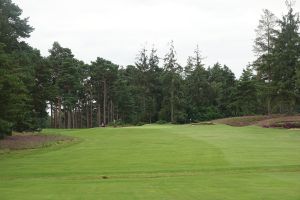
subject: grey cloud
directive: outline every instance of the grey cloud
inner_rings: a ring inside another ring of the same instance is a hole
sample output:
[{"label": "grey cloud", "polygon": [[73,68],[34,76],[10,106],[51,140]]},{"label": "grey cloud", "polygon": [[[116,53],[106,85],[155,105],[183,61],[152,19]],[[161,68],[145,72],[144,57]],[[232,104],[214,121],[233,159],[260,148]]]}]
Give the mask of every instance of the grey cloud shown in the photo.
[{"label": "grey cloud", "polygon": [[30,16],[30,24],[36,28],[28,42],[42,51],[43,55],[47,55],[48,51],[54,41],[59,41],[62,45],[72,49],[77,58],[89,62],[99,56],[109,59],[118,64],[123,65],[133,64],[137,53],[143,44],[147,43],[148,48],[154,44],[159,50],[160,56],[165,55],[167,48],[167,44],[170,40],[174,40],[180,64],[185,65],[187,57],[193,53],[194,48],[198,44],[206,60],[204,62],[208,65],[218,62],[227,64],[238,76],[246,65],[254,59],[252,47],[255,36],[255,30],[263,8],[267,8],[280,16],[285,10],[284,0],[242,0],[212,0],[208,1],[198,0],[87,0],[83,1],[65,0],[14,0],[24,11],[24,16]]}]

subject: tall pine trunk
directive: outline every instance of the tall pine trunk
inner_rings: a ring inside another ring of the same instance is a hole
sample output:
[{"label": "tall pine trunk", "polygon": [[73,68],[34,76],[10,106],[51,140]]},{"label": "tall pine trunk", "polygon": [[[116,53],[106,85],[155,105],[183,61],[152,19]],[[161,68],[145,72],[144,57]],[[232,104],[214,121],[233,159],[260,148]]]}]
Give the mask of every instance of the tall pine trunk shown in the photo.
[{"label": "tall pine trunk", "polygon": [[86,106],[86,128],[89,128],[89,114],[88,103]]},{"label": "tall pine trunk", "polygon": [[172,78],[171,87],[171,102],[170,100],[171,108],[170,107],[171,110],[171,122],[174,123],[174,78]]},{"label": "tall pine trunk", "polygon": [[61,103],[61,99],[59,96],[58,101],[58,128],[62,128],[62,118]]},{"label": "tall pine trunk", "polygon": [[90,127],[93,128],[93,104],[91,99],[90,106]]},{"label": "tall pine trunk", "polygon": [[105,126],[106,124],[106,108],[107,104],[106,106],[107,102],[107,89],[106,80],[104,80],[103,83],[104,84],[103,89],[103,122]]},{"label": "tall pine trunk", "polygon": [[58,128],[57,117],[58,119],[57,106],[58,105],[54,105],[54,109],[53,107],[54,111],[54,128]]},{"label": "tall pine trunk", "polygon": [[111,101],[111,120],[113,123],[114,119],[114,108],[112,100]]},{"label": "tall pine trunk", "polygon": [[71,120],[72,120],[71,116],[71,112],[69,109],[67,112],[67,128],[70,129],[71,127]]},{"label": "tall pine trunk", "polygon": [[97,118],[97,126],[101,126],[101,107],[99,102],[98,107],[97,111],[98,109]]}]

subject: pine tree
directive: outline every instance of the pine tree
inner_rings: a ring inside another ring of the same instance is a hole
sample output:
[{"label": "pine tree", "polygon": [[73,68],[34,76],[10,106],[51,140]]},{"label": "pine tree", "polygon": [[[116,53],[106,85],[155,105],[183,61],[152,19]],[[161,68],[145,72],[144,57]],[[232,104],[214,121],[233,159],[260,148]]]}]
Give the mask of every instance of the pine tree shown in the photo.
[{"label": "pine tree", "polygon": [[159,116],[158,117],[158,112],[161,108],[162,94],[162,84],[161,79],[160,77],[163,71],[163,69],[159,67],[159,58],[157,54],[157,50],[153,47],[152,48],[149,57],[148,66],[149,64],[149,70],[147,73],[147,79],[149,90],[149,95],[148,99],[147,108],[146,109],[149,114],[149,123],[151,123],[158,120]]},{"label": "pine tree", "polygon": [[188,58],[187,66],[185,68],[185,100],[188,117],[188,119],[193,120],[198,120],[202,121],[205,120],[209,120],[207,116],[207,110],[209,103],[210,90],[210,86],[208,80],[208,73],[204,66],[205,65],[201,63],[203,59],[200,53],[198,45],[194,52],[194,56]]},{"label": "pine tree", "polygon": [[293,112],[295,108],[299,93],[297,90],[297,83],[299,79],[297,81],[297,74],[299,74],[300,62],[300,44],[299,27],[300,23],[299,18],[299,13],[295,13],[291,3],[287,0],[288,13],[282,17],[279,21],[280,29],[274,43],[274,48],[272,52],[274,59],[274,72],[273,79],[276,89],[276,99],[277,107],[280,112]]},{"label": "pine tree", "polygon": [[259,19],[259,24],[256,30],[257,36],[255,40],[254,51],[258,57],[254,64],[258,73],[258,77],[265,82],[262,88],[264,91],[263,93],[265,97],[266,101],[267,113],[271,115],[272,108],[271,101],[275,91],[274,86],[272,82],[273,80],[274,66],[274,58],[272,52],[273,49],[277,31],[277,27],[278,25],[276,16],[273,13],[266,9],[264,9],[263,14],[260,20]]},{"label": "pine tree", "polygon": [[236,101],[231,102],[235,108],[237,116],[238,115],[254,115],[259,112],[258,111],[259,106],[258,102],[258,98],[257,93],[258,95],[257,86],[256,82],[257,83],[255,75],[254,75],[252,67],[250,65],[245,69],[244,69],[242,74],[237,84],[237,90],[235,95]]},{"label": "pine tree", "polygon": [[21,18],[22,12],[22,10],[15,4],[10,0],[1,0],[0,3],[0,43],[4,44],[6,45],[2,48],[5,52],[10,53],[15,50],[19,50],[20,44],[19,40],[22,38],[26,38],[30,37],[30,33],[34,30],[33,29],[28,23],[28,18]]},{"label": "pine tree", "polygon": [[147,107],[149,107],[148,102],[149,104],[150,94],[149,81],[147,75],[148,75],[149,67],[148,61],[149,59],[148,57],[146,47],[142,48],[137,57],[137,60],[135,64],[136,65],[138,74],[137,73],[136,80],[137,85],[136,89],[137,89],[139,93],[139,96],[137,96],[139,104],[138,107],[140,108],[139,113],[139,120],[137,121],[141,121],[146,122],[149,117],[149,113],[147,111]]},{"label": "pine tree", "polygon": [[[176,56],[176,54],[173,42],[171,40],[169,52],[165,55],[164,62],[164,67],[163,82],[165,86],[164,89],[164,97],[165,95],[164,102],[164,107],[162,108],[165,113],[169,113],[170,118],[169,119],[173,124],[177,121],[182,120],[182,118],[185,118],[180,111],[179,107],[182,100],[182,96],[183,96],[181,88],[182,84],[182,79],[181,75],[183,70],[182,71],[182,67],[177,63]],[[166,108],[166,105],[168,105],[169,109]]]}]

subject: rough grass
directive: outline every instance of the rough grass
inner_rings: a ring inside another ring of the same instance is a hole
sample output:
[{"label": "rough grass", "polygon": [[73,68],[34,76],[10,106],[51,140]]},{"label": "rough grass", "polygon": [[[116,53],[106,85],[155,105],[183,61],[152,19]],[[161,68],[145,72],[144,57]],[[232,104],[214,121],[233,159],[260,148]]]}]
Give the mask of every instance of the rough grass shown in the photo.
[{"label": "rough grass", "polygon": [[281,115],[274,115],[266,116],[260,115],[262,116],[248,116],[229,118],[215,120],[213,121],[214,123],[230,125],[231,126],[236,126],[240,127],[247,126],[256,125],[267,128],[273,127],[288,128],[298,128],[298,127],[300,123],[300,115],[289,116]]},{"label": "rough grass", "polygon": [[[294,124],[297,126],[295,127],[290,127],[293,128],[298,128],[297,125],[299,125],[300,121],[300,116],[298,115],[294,115],[296,116],[280,116],[264,120],[257,123],[257,125],[264,127],[274,127],[289,128],[289,126],[284,126],[290,124]],[[280,125],[281,123],[281,127]]]},{"label": "rough grass", "polygon": [[74,138],[68,136],[60,135],[50,135],[31,133],[15,133],[11,136],[8,136],[1,140],[0,141],[0,150],[4,151],[19,150],[30,149],[34,149],[49,146],[53,144],[56,144],[61,142],[72,141]]},{"label": "rough grass", "polygon": [[237,117],[229,118],[214,120],[215,123],[224,124],[232,126],[240,126],[238,127],[253,125],[257,124],[259,122],[267,119],[271,117],[267,116],[264,116],[262,115],[260,116],[249,116]]},{"label": "rough grass", "polygon": [[106,199],[110,200],[125,199],[131,200],[138,199],[183,199],[193,199],[222,200],[227,199],[248,200],[252,199],[277,200],[285,199],[292,200],[300,199],[300,131],[290,131],[282,129],[265,129],[253,126],[245,127],[233,127],[224,125],[206,126],[197,126],[185,125],[181,126],[169,125],[147,125],[140,127],[116,128],[103,128],[80,130],[45,130],[44,134],[56,132],[68,136],[74,136],[81,139],[80,143],[73,144],[63,148],[44,148],[24,153],[19,151],[8,155],[0,155],[0,189],[1,199],[31,199]]}]

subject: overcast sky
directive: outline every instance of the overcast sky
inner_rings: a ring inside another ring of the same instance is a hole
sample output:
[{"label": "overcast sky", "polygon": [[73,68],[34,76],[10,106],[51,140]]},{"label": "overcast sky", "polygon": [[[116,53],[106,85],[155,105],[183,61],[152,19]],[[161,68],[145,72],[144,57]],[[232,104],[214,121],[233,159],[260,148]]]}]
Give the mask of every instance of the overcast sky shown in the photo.
[{"label": "overcast sky", "polygon": [[[63,47],[71,48],[77,58],[86,62],[90,62],[98,57],[102,57],[110,60],[117,64],[125,66],[134,63],[138,51],[144,46],[150,49],[153,43],[158,50],[159,56],[163,57],[167,51],[169,41],[173,40],[176,48],[178,60],[181,65],[185,65],[188,56],[192,55],[197,43],[205,59],[204,63],[208,66],[217,62],[228,65],[238,77],[241,73],[243,68],[255,58],[252,49],[255,34],[254,30],[257,26],[263,9],[267,8],[279,16],[286,12],[284,0],[155,0],[58,0],[12,0],[22,8],[24,17],[30,17],[30,23],[35,29],[28,41],[32,46],[41,50],[42,55],[46,56],[54,41],[58,41]],[[299,11],[299,1],[295,9]]]}]

